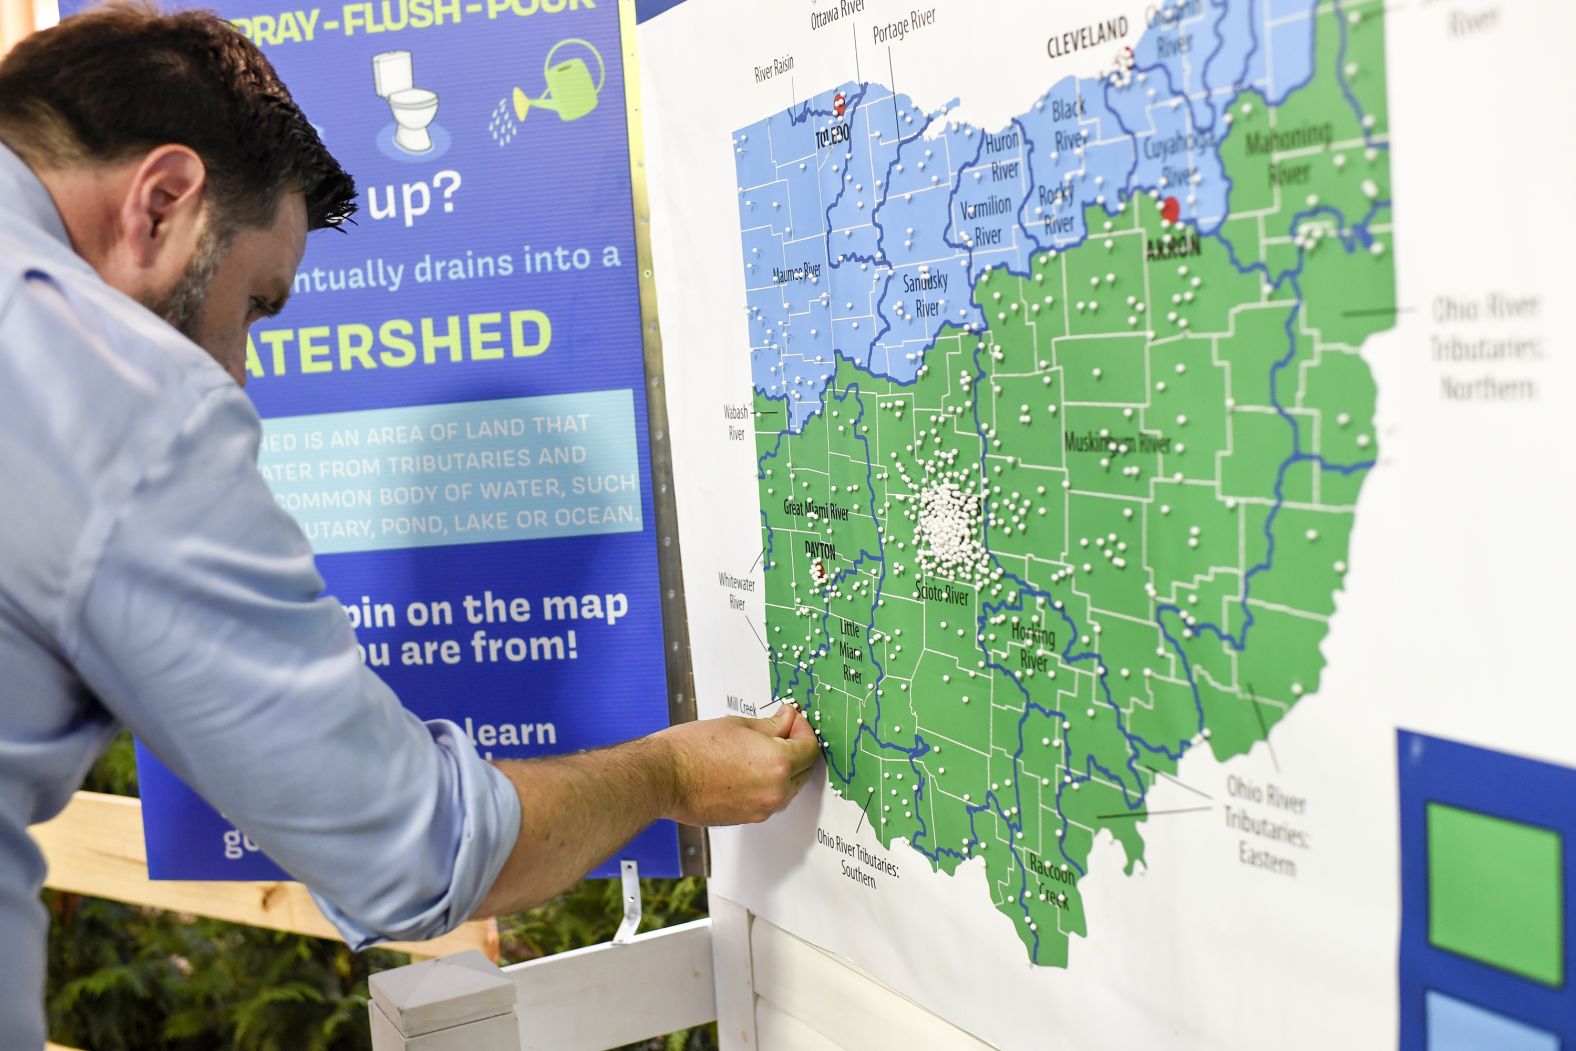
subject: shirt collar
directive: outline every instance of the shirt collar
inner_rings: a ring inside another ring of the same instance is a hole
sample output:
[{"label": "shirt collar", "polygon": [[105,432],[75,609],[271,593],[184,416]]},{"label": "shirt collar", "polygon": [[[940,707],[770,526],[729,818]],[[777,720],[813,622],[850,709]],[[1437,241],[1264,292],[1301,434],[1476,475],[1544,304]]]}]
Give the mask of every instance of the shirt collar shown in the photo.
[{"label": "shirt collar", "polygon": [[0,142],[0,210],[11,211],[27,223],[52,236],[68,249],[72,246],[61,214],[48,190],[28,165],[11,149]]}]

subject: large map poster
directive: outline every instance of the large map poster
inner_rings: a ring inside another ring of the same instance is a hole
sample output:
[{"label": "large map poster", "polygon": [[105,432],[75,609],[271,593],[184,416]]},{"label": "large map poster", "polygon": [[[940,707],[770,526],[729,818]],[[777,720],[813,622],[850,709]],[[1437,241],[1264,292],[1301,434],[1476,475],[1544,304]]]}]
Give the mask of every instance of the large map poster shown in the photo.
[{"label": "large map poster", "polygon": [[1559,446],[1570,379],[1560,238],[1524,212],[1572,154],[1571,135],[1525,102],[1569,89],[1556,64],[1529,59],[1573,17],[1526,4],[1185,0],[1084,5],[686,2],[650,8],[640,31],[660,305],[668,347],[684,562],[702,712],[803,710],[824,744],[825,777],[781,822],[715,836],[715,891],[852,960],[986,1040],[1006,1046],[1371,1047],[1548,1047],[1573,1037],[1569,912],[1576,721],[1556,698],[1573,565],[1560,534],[1574,501],[1538,460]]}]

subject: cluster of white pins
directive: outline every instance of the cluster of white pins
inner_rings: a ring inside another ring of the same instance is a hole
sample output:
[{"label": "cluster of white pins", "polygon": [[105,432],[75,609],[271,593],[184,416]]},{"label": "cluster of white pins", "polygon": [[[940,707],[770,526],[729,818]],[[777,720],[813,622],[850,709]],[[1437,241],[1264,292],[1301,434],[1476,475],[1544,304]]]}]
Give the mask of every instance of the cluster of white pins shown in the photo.
[{"label": "cluster of white pins", "polygon": [[982,501],[980,493],[971,486],[966,489],[955,480],[945,478],[926,487],[919,495],[919,512],[916,532],[917,554],[920,571],[926,574],[969,579],[986,568],[987,554],[981,540]]}]

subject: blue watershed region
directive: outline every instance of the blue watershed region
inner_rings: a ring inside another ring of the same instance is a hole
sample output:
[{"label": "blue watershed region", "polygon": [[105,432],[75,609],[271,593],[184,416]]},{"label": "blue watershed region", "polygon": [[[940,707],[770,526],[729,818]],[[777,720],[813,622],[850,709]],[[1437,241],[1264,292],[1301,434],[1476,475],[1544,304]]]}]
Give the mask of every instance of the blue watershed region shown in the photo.
[{"label": "blue watershed region", "polygon": [[552,396],[273,418],[265,422],[259,466],[277,501],[295,517],[318,554],[640,531],[643,525],[631,389]]},{"label": "blue watershed region", "polygon": [[1004,128],[988,131],[944,119],[957,100],[931,112],[881,84],[847,82],[736,132],[734,139],[752,376],[757,391],[787,403],[786,430],[795,434],[818,410],[839,356],[872,375],[912,383],[943,325],[983,328],[985,319],[971,301],[972,286],[991,267],[1027,276],[1035,253],[1076,247],[1089,237],[1084,209],[1096,205],[1114,213],[1126,197],[1149,190],[1177,197],[1184,220],[1210,235],[1227,216],[1229,185],[1218,155],[1225,107],[1242,89],[1257,88],[1275,105],[1312,76],[1314,38],[1311,0],[1240,3],[1223,0],[1186,0],[1160,9],[1135,49],[1130,77],[1064,78]]},{"label": "blue watershed region", "polygon": [[[1066,197],[1079,202],[1104,204],[1099,198],[1110,183],[1090,182],[1089,165],[1109,164],[1117,150],[1125,147],[1132,167],[1122,185],[1137,193],[1150,188],[1136,181],[1137,157],[1143,153],[1145,135],[1133,135],[1110,142],[1086,132],[1091,121],[1103,132],[1106,118],[1116,113],[1111,98],[1125,89],[1095,81],[1074,82],[1069,78],[1037,101],[1033,116],[1017,119],[1012,126],[1027,138],[1021,146],[1012,143],[1009,128],[997,134],[1001,156],[1010,158],[1013,148],[1029,149],[1032,158],[1043,158],[1041,171],[1055,172],[1069,150],[1076,157],[1081,146],[1084,165],[1070,180],[1063,177],[1061,185],[1075,187]],[[1193,745],[1193,739],[1154,743],[1130,732],[1111,691],[1105,664],[1096,650],[1080,647],[1079,640],[1087,634],[1056,596],[1035,587],[1008,571],[1003,578],[1016,589],[1000,601],[983,603],[978,622],[978,637],[984,639],[989,617],[999,613],[1027,610],[1034,601],[1043,601],[1057,612],[1069,630],[1069,641],[1060,658],[1069,665],[1084,665],[1097,679],[1098,702],[1110,707],[1130,749],[1125,773],[1103,767],[1086,751],[1081,768],[1076,765],[1078,731],[1064,728],[1069,770],[1080,770],[1057,787],[1056,810],[1066,828],[1063,793],[1075,785],[1099,776],[1119,787],[1130,810],[1143,808],[1148,794],[1139,769],[1145,752],[1177,759]],[[1279,468],[1275,487],[1276,503],[1264,525],[1269,547],[1265,560],[1247,572],[1240,606],[1248,614],[1239,635],[1233,636],[1217,625],[1199,624],[1197,631],[1213,635],[1240,653],[1247,646],[1253,618],[1248,610],[1248,592],[1254,578],[1273,569],[1275,557],[1274,526],[1284,500],[1283,487],[1287,472],[1298,463],[1310,461],[1323,470],[1349,475],[1365,472],[1373,466],[1371,461],[1348,464],[1331,463],[1305,446],[1301,427],[1280,401],[1279,378],[1295,356],[1295,322],[1301,309],[1301,264],[1276,274],[1262,264],[1240,264],[1230,243],[1219,236],[1218,220],[1207,230],[1194,201],[1183,207],[1203,233],[1220,239],[1240,272],[1255,274],[1275,290],[1288,290],[1295,300],[1286,320],[1287,353],[1270,367],[1271,396],[1278,414],[1292,430],[1293,452]],[[883,735],[881,688],[885,673],[878,660],[875,719],[859,729],[846,754],[826,756],[831,776],[845,786],[854,779],[861,738],[868,736],[875,752],[908,761],[915,778],[913,791],[914,813],[922,815],[926,776],[918,761],[930,751],[930,745],[917,732],[888,740]],[[1021,788],[1015,785],[1009,795],[988,791],[982,801],[968,806],[972,837],[962,850],[934,843],[923,815],[910,844],[935,863],[943,856],[964,859],[982,842],[973,820],[986,811],[994,813],[996,822],[1014,832],[1023,828]],[[1232,86],[1232,92],[1259,85],[1277,103],[1312,77],[1313,14],[1306,0],[1299,0],[1294,8],[1289,0],[1280,0],[1280,17],[1305,16],[1291,23],[1303,27],[1298,41],[1308,52],[1307,62],[1291,56],[1291,67],[1301,78],[1292,83],[1283,77],[1271,84]],[[1013,758],[1015,764],[1022,759],[1032,719],[1043,718],[1065,726],[1066,713],[1037,704],[1014,672],[995,661],[982,642],[982,653],[991,670],[1004,674],[1022,696],[1023,710],[1018,722],[1018,739]],[[814,662],[829,651],[825,645],[805,661],[788,660],[773,651],[771,658],[774,697],[788,696],[803,683],[812,699],[816,689]],[[862,550],[851,566],[839,569],[832,583],[862,571],[879,573],[863,635],[872,655],[877,610],[887,581],[884,536],[876,552]],[[1157,612],[1156,625],[1175,654],[1193,691],[1200,732],[1203,727],[1203,714],[1193,670],[1166,619],[1178,617],[1178,608],[1166,605]],[[1334,212],[1339,227],[1352,229],[1352,236],[1341,241],[1348,253],[1366,249],[1371,242],[1369,227],[1381,217],[1389,201],[1379,201],[1361,218],[1351,220]],[[943,142],[950,152],[966,150],[972,140],[976,153],[968,165],[975,167],[998,150],[962,126],[948,130]],[[856,435],[867,411],[857,381],[832,396],[847,409],[858,408],[852,425]],[[801,407],[771,450],[760,457],[758,467],[762,477],[768,461],[777,458],[782,452],[782,439],[814,414],[815,407]],[[1047,158],[1029,140],[1037,130],[1043,131],[1046,121],[1065,124],[1064,129],[1051,128],[1053,148]],[[1017,894],[1026,920],[1028,916],[1028,869],[1009,840],[1021,876]],[[1134,75],[1126,91],[1154,81],[1155,68],[1135,64]],[[912,147],[928,160],[940,154],[937,143],[904,143],[898,148],[901,155]],[[865,488],[871,515],[876,513],[867,439],[860,437],[866,448],[867,470]],[[776,555],[773,532],[763,513],[766,536],[765,558],[769,566]],[[973,267],[981,246],[963,246],[963,254],[971,278],[978,272]],[[1344,63],[1345,39],[1344,15],[1337,0],[1334,15],[1342,24],[1342,45],[1334,60],[1338,67]],[[1186,9],[1170,23],[1150,32],[1180,32],[1188,17]],[[1057,247],[1080,243],[1089,232],[1071,227]],[[974,353],[974,382],[982,382],[986,373],[979,357],[985,346],[982,342]],[[1082,865],[1061,847],[1064,866],[1083,876]],[[791,374],[772,370],[765,379],[785,387]],[[1227,130],[1223,124],[1218,135],[1207,146],[1211,158]],[[983,437],[985,428],[977,405],[974,413],[976,429]],[[1038,960],[1040,942],[1036,933],[1030,950],[1031,960]],[[1213,25],[1224,27],[1234,24],[1218,11]],[[1313,213],[1299,213],[1289,226],[1293,229]],[[1054,137],[1057,131],[1085,136],[1077,140]],[[914,369],[902,376],[890,376],[900,382],[912,382]],[[1363,114],[1348,90],[1347,97],[1360,119]],[[1205,191],[1206,178],[1195,181],[1195,191]],[[954,183],[949,202],[964,192]],[[1151,140],[1162,125],[1152,125],[1146,135]],[[1230,102],[1230,94],[1223,94],[1218,103],[1223,107]],[[1099,91],[1099,97],[1091,100],[1088,91]],[[1250,19],[1244,23],[1251,31],[1256,23]],[[1047,208],[1054,214],[1054,201],[1047,201]],[[1251,52],[1246,59],[1250,69],[1254,58]],[[1020,229],[1026,233],[1031,229],[1020,221]],[[983,453],[979,470],[986,470]],[[823,612],[823,629],[830,612]],[[992,562],[1005,571],[992,553]],[[746,144],[741,135],[735,147]],[[987,524],[986,547],[990,547]],[[1218,162],[1214,169],[1220,179]],[[1225,212],[1223,199],[1219,211]]]}]

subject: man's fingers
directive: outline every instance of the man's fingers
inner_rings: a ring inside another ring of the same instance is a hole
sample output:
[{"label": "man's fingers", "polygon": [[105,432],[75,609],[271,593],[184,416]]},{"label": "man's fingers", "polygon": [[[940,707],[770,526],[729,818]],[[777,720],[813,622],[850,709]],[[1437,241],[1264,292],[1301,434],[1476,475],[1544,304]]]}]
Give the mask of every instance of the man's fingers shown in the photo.
[{"label": "man's fingers", "polygon": [[791,705],[783,704],[778,713],[774,716],[770,731],[774,737],[785,738],[789,736],[796,720],[797,712]]},{"label": "man's fingers", "polygon": [[801,713],[796,713],[796,717],[792,725],[788,741],[803,746],[803,766],[797,760],[794,767],[796,775],[807,772],[812,769],[821,752],[820,743],[813,729]]},{"label": "man's fingers", "polygon": [[807,720],[802,715],[798,715],[791,727],[789,738],[796,740],[802,740],[814,742],[816,739],[814,731]]},{"label": "man's fingers", "polygon": [[820,755],[819,743],[812,734],[805,738],[796,734],[791,738],[783,741],[783,747],[788,750],[791,768],[795,777],[799,776],[812,769]]}]

